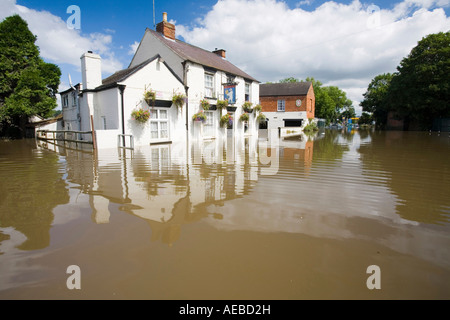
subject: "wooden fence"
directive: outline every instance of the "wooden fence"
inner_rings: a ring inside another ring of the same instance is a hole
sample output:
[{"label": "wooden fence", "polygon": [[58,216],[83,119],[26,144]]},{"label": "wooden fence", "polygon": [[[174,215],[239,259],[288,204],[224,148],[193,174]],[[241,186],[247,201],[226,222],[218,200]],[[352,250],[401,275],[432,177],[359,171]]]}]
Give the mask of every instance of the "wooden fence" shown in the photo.
[{"label": "wooden fence", "polygon": [[[36,139],[53,142],[55,144],[60,141],[64,143],[69,142],[77,144],[75,145],[82,144],[88,144],[92,145],[95,150],[96,148],[96,143],[95,136],[92,131],[80,131],[58,130],[36,130]],[[90,139],[83,139],[81,138],[86,135],[90,135]]]}]

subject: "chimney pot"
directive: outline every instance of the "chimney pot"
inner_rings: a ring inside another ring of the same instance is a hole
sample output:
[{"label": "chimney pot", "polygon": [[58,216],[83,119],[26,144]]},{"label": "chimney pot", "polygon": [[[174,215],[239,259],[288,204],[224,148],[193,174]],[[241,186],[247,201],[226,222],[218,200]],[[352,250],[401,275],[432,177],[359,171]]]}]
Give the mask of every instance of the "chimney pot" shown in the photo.
[{"label": "chimney pot", "polygon": [[165,37],[170,39],[175,40],[175,25],[171,23],[167,22],[167,14],[165,11],[163,14],[163,21],[162,21],[156,25],[156,31],[160,33],[165,36]]}]

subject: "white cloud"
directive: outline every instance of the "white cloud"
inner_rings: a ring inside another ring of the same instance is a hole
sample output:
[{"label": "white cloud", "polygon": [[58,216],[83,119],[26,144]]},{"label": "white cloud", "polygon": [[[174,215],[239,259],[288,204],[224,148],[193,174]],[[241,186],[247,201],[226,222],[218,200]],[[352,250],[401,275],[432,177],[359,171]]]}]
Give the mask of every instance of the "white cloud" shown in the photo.
[{"label": "white cloud", "polygon": [[297,6],[299,7],[305,5],[310,5],[312,4],[314,0],[302,0],[304,1],[300,1]]},{"label": "white cloud", "polygon": [[[450,0],[406,0],[396,5],[391,9],[383,9],[375,13],[357,0],[349,4],[340,4],[331,1],[324,3],[313,11],[307,11],[300,8],[291,9],[283,2],[272,0],[221,0],[192,28],[181,25],[176,25],[176,33],[184,38],[187,42],[209,50],[219,47],[227,50],[227,59],[243,69],[262,82],[273,81],[292,76],[301,79],[311,76],[327,85],[336,85],[347,92],[348,97],[352,99],[356,108],[371,79],[378,74],[395,71],[402,58],[406,56],[421,38],[431,33],[450,30],[450,20],[443,9],[437,7],[449,5]],[[374,14],[379,14],[379,24],[373,24]]]},{"label": "white cloud", "polygon": [[129,55],[134,55],[140,43],[141,42],[135,41],[134,43],[130,45],[130,50],[128,52]]},{"label": "white cloud", "polygon": [[[40,55],[47,61],[58,64],[69,64],[80,68],[80,58],[83,53],[89,50],[96,52],[102,56],[102,70],[106,73],[112,73],[123,68],[122,64],[115,56],[111,48],[112,42],[112,37],[110,34],[96,33],[84,35],[78,30],[68,28],[66,21],[46,11],[38,11],[16,4],[16,0],[2,0],[0,7],[0,20],[14,14],[19,14],[23,19],[27,21],[30,31],[37,36],[37,44],[40,49]],[[112,33],[109,29],[108,33]]]}]

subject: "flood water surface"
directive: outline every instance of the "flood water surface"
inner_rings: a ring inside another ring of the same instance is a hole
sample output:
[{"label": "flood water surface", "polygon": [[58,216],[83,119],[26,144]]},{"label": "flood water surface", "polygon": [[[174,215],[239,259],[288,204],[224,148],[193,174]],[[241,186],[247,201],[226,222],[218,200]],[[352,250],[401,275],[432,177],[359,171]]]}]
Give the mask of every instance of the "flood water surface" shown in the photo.
[{"label": "flood water surface", "polygon": [[[0,299],[265,299],[450,299],[450,136],[418,132],[324,131],[311,138],[300,136],[269,141],[248,139],[150,146],[133,150],[78,151],[66,148],[44,148],[34,140],[0,141]],[[79,266],[79,278],[74,280],[68,266]],[[74,283],[80,284],[80,289],[68,289]]]}]

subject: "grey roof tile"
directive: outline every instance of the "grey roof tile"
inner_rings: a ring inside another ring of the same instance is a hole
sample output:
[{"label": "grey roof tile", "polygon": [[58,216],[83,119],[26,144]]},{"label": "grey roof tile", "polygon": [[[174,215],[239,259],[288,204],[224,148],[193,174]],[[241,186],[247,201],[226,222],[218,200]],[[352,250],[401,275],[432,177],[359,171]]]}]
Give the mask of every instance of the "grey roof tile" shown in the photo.
[{"label": "grey roof tile", "polygon": [[148,29],[152,34],[184,60],[187,60],[201,65],[233,74],[244,78],[250,80],[260,82],[254,78],[234,65],[226,59],[223,58],[217,54],[195,46],[182,41],[178,39],[174,40],[168,39],[166,38],[160,33],[150,29]]},{"label": "grey roof tile", "polygon": [[312,84],[311,82],[298,82],[294,83],[280,83],[260,84],[260,96],[281,96],[302,95],[306,95],[308,92]]}]

